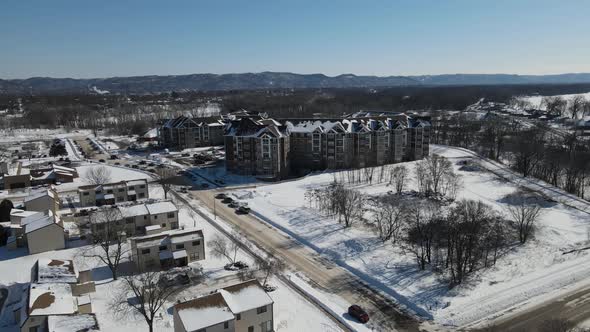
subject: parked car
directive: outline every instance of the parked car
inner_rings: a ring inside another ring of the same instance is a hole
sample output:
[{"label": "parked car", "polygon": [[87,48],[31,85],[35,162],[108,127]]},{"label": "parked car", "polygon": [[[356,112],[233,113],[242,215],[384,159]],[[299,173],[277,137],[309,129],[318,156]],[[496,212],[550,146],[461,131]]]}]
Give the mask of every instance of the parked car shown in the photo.
[{"label": "parked car", "polygon": [[119,159],[117,155],[110,155],[110,159],[113,160]]},{"label": "parked car", "polygon": [[217,199],[224,199],[228,196],[224,193],[219,193],[214,196]]},{"label": "parked car", "polygon": [[369,315],[358,305],[353,305],[348,308],[348,314],[356,319],[360,322],[363,323],[367,323],[369,320]]},{"label": "parked car", "polygon": [[99,162],[103,163],[106,161],[103,159],[99,159]]},{"label": "parked car", "polygon": [[135,165],[135,164],[131,166],[132,168],[137,169],[138,167],[138,165]]},{"label": "parked car", "polygon": [[238,201],[234,201],[230,203],[229,202],[228,207],[233,208],[235,209],[240,207],[240,205]]},{"label": "parked car", "polygon": [[228,204],[233,202],[233,199],[231,197],[227,197],[227,195],[222,201],[222,203]]},{"label": "parked car", "polygon": [[140,165],[145,165],[146,163],[146,161],[144,160],[142,160],[140,161],[139,162]]},{"label": "parked car", "polygon": [[118,162],[116,162],[113,164],[118,166],[121,164]]},{"label": "parked car", "polygon": [[242,214],[247,214],[252,210],[247,206],[241,205],[243,206],[239,206],[236,210],[237,213]]}]

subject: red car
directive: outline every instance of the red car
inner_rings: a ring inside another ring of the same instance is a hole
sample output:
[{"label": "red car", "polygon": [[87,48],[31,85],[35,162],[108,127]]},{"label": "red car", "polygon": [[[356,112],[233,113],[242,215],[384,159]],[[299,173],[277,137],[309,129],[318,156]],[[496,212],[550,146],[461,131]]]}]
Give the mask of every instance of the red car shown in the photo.
[{"label": "red car", "polygon": [[356,319],[361,323],[365,323],[369,321],[369,316],[360,306],[356,305],[353,305],[348,308],[348,314]]}]

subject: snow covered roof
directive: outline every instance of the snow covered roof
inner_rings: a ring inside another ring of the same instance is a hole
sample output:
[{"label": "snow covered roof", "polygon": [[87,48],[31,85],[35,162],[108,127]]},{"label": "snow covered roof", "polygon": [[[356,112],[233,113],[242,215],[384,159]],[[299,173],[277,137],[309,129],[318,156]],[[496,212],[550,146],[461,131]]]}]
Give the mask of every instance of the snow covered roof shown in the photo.
[{"label": "snow covered roof", "polygon": [[45,258],[40,258],[37,262],[36,266],[37,270],[36,276],[36,280],[32,280],[38,284],[44,283],[77,283],[78,280],[74,265],[72,260],[61,260]]},{"label": "snow covered roof", "polygon": [[158,129],[156,128],[154,128],[149,130],[142,136],[145,138],[156,138],[158,135]]},{"label": "snow covered roof", "polygon": [[60,227],[61,227],[58,222],[58,220],[51,215],[52,216],[46,216],[44,217],[27,223],[25,227],[25,233],[30,233],[51,225],[56,224]]},{"label": "snow covered roof", "polygon": [[23,201],[26,203],[40,198],[47,197],[47,196],[53,199],[55,196],[54,192],[50,190],[45,190],[25,197]]},{"label": "snow covered roof", "polygon": [[224,299],[224,297],[219,293],[214,293],[209,295],[178,304],[174,306],[185,330],[190,331],[194,331],[202,329],[228,321],[234,320],[234,316]]},{"label": "snow covered roof", "polygon": [[24,218],[31,217],[37,215],[42,216],[43,214],[42,212],[38,211],[28,211],[20,209],[13,209],[15,208],[11,209],[10,216],[13,217],[17,217]]},{"label": "snow covered roof", "polygon": [[143,185],[147,184],[147,180],[145,179],[136,179],[134,180],[126,181],[127,186],[130,186]]},{"label": "snow covered roof", "polygon": [[257,280],[253,279],[242,283],[226,287],[218,291],[223,295],[226,302],[234,314],[240,313],[260,307],[271,304],[274,302],[261,286]]},{"label": "snow covered roof", "polygon": [[172,202],[168,201],[164,201],[162,202],[153,203],[149,204],[146,204],[146,207],[150,214],[159,214],[171,212],[175,212],[178,210],[177,208]]},{"label": "snow covered roof", "polygon": [[48,317],[48,324],[49,332],[76,332],[83,331],[88,332],[99,331],[99,327],[96,318],[94,314],[81,314],[77,315],[57,315]]},{"label": "snow covered roof", "polygon": [[190,229],[186,230],[173,230],[161,232],[161,233],[136,237],[131,238],[130,240],[135,242],[138,248],[146,248],[163,245],[172,244],[178,244],[182,243],[191,242],[197,240],[203,239],[203,234],[202,230],[198,229]]},{"label": "snow covered roof", "polygon": [[135,204],[137,205],[127,206],[121,206],[120,205],[119,210],[123,218],[133,217],[145,215],[148,215],[149,213],[148,209],[147,209],[145,204]]},{"label": "snow covered roof", "polygon": [[55,283],[50,283],[38,284],[34,283],[30,285],[29,295],[28,312],[29,316],[67,315],[75,314],[77,310],[77,304],[72,294],[71,286],[69,284]]}]

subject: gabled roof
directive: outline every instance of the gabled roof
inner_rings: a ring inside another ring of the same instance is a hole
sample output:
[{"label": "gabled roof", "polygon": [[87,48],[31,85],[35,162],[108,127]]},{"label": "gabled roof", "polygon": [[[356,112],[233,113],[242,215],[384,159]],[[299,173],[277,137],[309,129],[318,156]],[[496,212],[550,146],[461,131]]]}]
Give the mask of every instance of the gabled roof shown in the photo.
[{"label": "gabled roof", "polygon": [[174,306],[183,325],[185,330],[190,331],[195,331],[235,319],[234,315],[225,301],[223,296],[219,293],[214,293],[209,295],[178,304]]},{"label": "gabled roof", "polygon": [[77,304],[75,299],[72,294],[71,286],[69,284],[57,283],[49,283],[41,284],[32,283],[29,290],[28,313],[29,316],[67,315],[73,314],[77,312]]},{"label": "gabled roof", "polygon": [[242,283],[226,287],[218,291],[223,295],[223,296],[227,304],[233,313],[236,314],[271,304],[274,302],[261,286],[257,280],[253,279]]},{"label": "gabled roof", "polygon": [[26,224],[25,229],[25,233],[28,234],[46,227],[53,225],[57,225],[58,227],[62,227],[54,217],[55,216],[45,216],[44,218],[38,219],[30,222]]}]

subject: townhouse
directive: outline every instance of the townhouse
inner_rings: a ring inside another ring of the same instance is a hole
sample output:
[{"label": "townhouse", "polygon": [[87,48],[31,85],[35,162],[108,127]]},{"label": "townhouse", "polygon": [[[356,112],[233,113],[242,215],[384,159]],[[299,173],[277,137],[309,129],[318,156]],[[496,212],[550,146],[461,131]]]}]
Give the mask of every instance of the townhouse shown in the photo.
[{"label": "townhouse", "polygon": [[28,196],[24,198],[24,204],[25,210],[30,211],[45,211],[50,210],[55,214],[60,208],[61,202],[58,194],[54,186],[52,186],[48,189]]},{"label": "townhouse", "polygon": [[202,230],[190,229],[185,230],[172,230],[150,235],[135,237],[129,239],[131,250],[131,257],[137,268],[141,271],[157,269],[157,270],[185,266],[191,262],[205,259],[205,249],[204,238]]},{"label": "townhouse", "polygon": [[108,227],[112,227],[106,223],[114,223],[117,232],[124,232],[126,236],[140,236],[153,234],[171,230],[178,229],[178,209],[171,201],[161,201],[159,202],[149,202],[137,204],[111,207],[104,207],[95,211],[90,214],[90,227],[91,233],[103,232]]},{"label": "townhouse", "polygon": [[17,209],[11,209],[11,222],[7,225],[3,225],[10,229],[10,234],[7,240],[6,249],[13,250],[17,248],[26,246],[30,254],[34,254],[48,251],[64,249],[67,235],[64,229],[62,219],[50,209],[44,212],[38,211],[25,211]]},{"label": "townhouse", "polygon": [[79,202],[81,207],[94,206],[110,205],[122,202],[140,200],[149,198],[149,191],[147,179],[138,179],[136,180],[124,181],[99,185],[92,185],[80,186],[78,189]]},{"label": "townhouse", "polygon": [[15,318],[19,324],[21,332],[42,331],[55,331],[60,327],[77,322],[76,328],[86,328],[98,331],[98,325],[92,311],[92,305],[88,293],[95,292],[95,286],[91,278],[90,271],[76,271],[72,260],[60,260],[43,258],[37,261],[31,269],[31,282],[27,287],[23,287],[23,292],[21,301],[15,308],[13,312]]},{"label": "townhouse", "polygon": [[239,332],[269,332],[274,331],[273,309],[273,301],[256,279],[229,286],[207,295],[185,302],[176,304],[173,309],[174,332],[212,332],[216,331]]},{"label": "townhouse", "polygon": [[279,179],[292,175],[298,175],[315,170],[371,167],[404,161],[419,160],[429,155],[430,123],[426,118],[412,117],[402,114],[391,114],[385,116],[363,117],[349,117],[342,119],[290,119],[281,120],[244,118],[229,122],[225,137],[226,167],[228,171],[240,174]]},{"label": "townhouse", "polygon": [[180,116],[173,119],[168,120],[158,129],[158,140],[163,147],[175,150],[181,150],[190,148],[219,145],[223,145],[224,123],[214,118],[203,118],[197,119],[184,116]]}]

